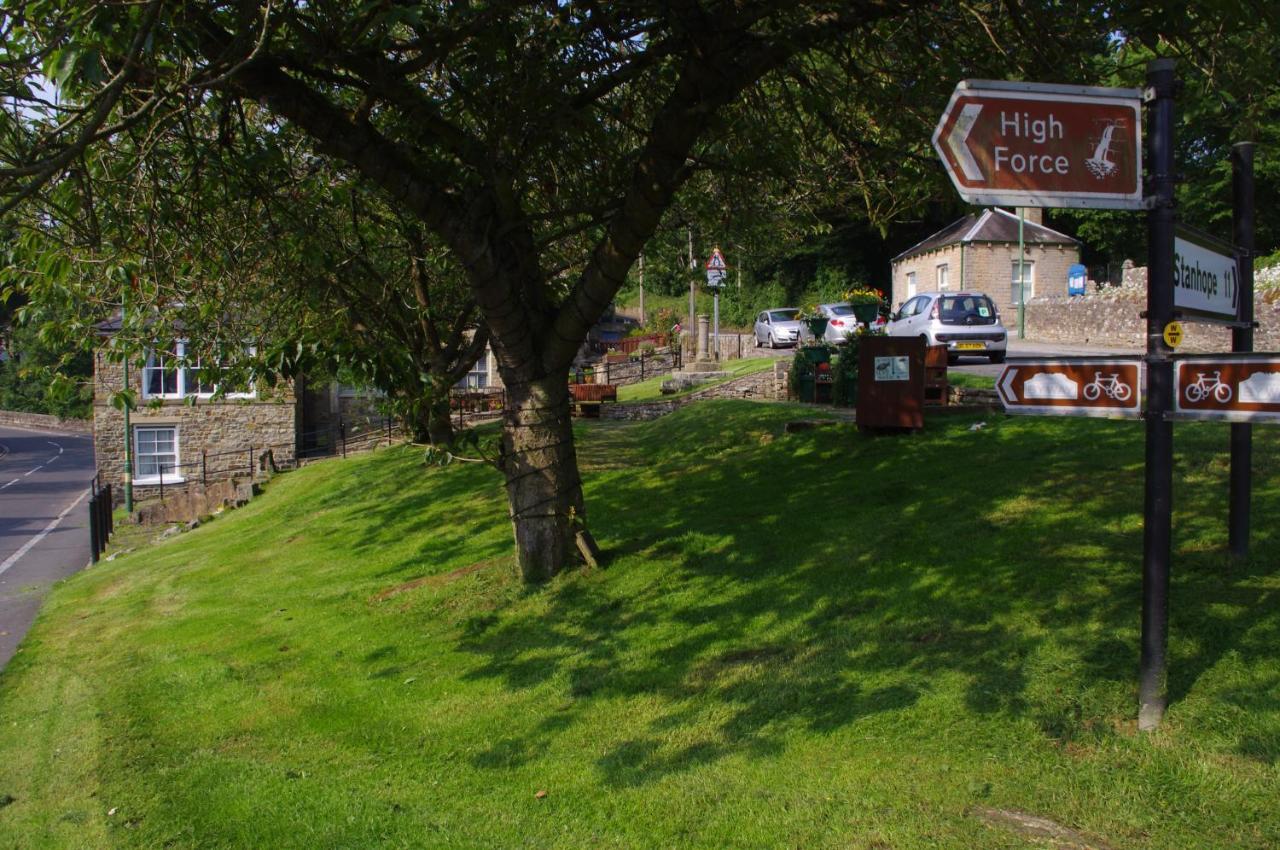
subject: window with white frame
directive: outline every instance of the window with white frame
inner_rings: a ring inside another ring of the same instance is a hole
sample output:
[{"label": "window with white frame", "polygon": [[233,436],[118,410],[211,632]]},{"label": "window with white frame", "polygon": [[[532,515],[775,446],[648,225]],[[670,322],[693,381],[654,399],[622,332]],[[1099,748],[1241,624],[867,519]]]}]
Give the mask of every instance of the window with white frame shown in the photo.
[{"label": "window with white frame", "polygon": [[[211,397],[219,390],[219,383],[201,375],[202,360],[193,353],[189,355],[187,341],[177,341],[171,351],[149,350],[143,373],[143,398],[182,398],[188,396]],[[230,398],[250,398],[257,395],[251,387],[229,387],[225,395]],[[256,346],[246,346],[246,352],[251,356],[256,354]]]},{"label": "window with white frame", "polygon": [[1019,266],[1019,261],[1015,260],[1011,264],[1011,303],[1015,305],[1021,304],[1024,296],[1028,299],[1034,297],[1034,263],[1030,261],[1021,262],[1021,274]]},{"label": "window with white frame", "polygon": [[135,473],[134,482],[140,484],[157,483],[163,480],[176,482],[181,480],[178,468],[178,433],[177,426],[137,426],[134,430],[134,455]]},{"label": "window with white frame", "polygon": [[906,298],[913,298],[917,293],[917,274],[915,271],[907,272],[906,279]]},{"label": "window with white frame", "polygon": [[489,387],[489,373],[488,356],[486,354],[481,356],[464,378],[456,385],[459,389],[483,389]]},{"label": "window with white frame", "polygon": [[949,289],[949,264],[943,263],[936,266],[936,274],[937,290],[941,291]]}]

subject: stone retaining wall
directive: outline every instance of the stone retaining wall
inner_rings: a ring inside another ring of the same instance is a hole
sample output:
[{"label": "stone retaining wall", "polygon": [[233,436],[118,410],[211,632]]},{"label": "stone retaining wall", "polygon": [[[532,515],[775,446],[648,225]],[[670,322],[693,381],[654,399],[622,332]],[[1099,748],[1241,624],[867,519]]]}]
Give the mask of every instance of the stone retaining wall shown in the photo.
[{"label": "stone retaining wall", "polygon": [[[1123,285],[1093,290],[1084,296],[1029,299],[1026,310],[1026,339],[1040,342],[1060,342],[1142,350],[1146,344],[1146,323],[1141,314],[1147,307],[1146,268],[1126,268]],[[1280,280],[1280,266],[1259,271],[1255,276],[1254,312],[1259,326],[1255,331],[1254,349],[1258,351],[1280,351],[1280,289],[1274,287]],[[1179,352],[1226,352],[1231,348],[1231,331],[1220,326],[1187,320],[1184,324],[1185,336]],[[1016,312],[1002,316],[1012,335],[1016,333]]]},{"label": "stone retaining wall", "polygon": [[88,420],[68,419],[50,415],[25,412],[0,410],[0,424],[41,429],[67,431],[82,434],[92,433],[92,422]]},{"label": "stone retaining wall", "polygon": [[641,403],[606,404],[601,406],[601,418],[610,420],[643,421],[655,419],[696,401],[718,398],[745,398],[757,400],[774,400],[785,397],[785,372],[781,382],[782,394],[779,396],[779,382],[776,364],[774,370],[760,372],[703,389],[678,398]]}]

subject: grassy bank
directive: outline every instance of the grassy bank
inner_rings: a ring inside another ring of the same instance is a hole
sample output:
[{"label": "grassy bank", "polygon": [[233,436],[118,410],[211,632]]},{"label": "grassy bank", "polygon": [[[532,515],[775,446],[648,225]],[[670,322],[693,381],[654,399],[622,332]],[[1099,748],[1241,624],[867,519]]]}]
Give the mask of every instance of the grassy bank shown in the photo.
[{"label": "grassy bank", "polygon": [[773,369],[775,361],[771,358],[746,358],[725,361],[721,368],[728,374],[724,378],[698,385],[693,389],[670,395],[662,395],[660,385],[671,378],[669,374],[660,375],[635,384],[625,385],[618,388],[618,402],[642,402],[663,399],[677,398],[749,375]]},{"label": "grassy bank", "polygon": [[917,437],[865,439],[845,425],[783,436],[782,424],[812,411],[743,402],[701,403],[649,424],[582,423],[580,451],[593,527],[612,558],[607,570],[574,572],[533,590],[511,576],[509,529],[498,477],[478,465],[429,470],[408,448],[308,467],[275,480],[264,498],[205,527],[84,572],[59,587],[0,684],[0,846],[22,848],[618,847],[1015,848],[1045,845],[1003,824],[999,811],[1047,817],[1111,848],[1268,848],[1280,845],[1280,615],[1273,601],[1280,590],[1280,457],[1275,432],[1257,429],[1254,558],[1236,565],[1225,556],[1226,428],[1179,424],[1169,716],[1160,733],[1140,737],[1133,728],[1141,555],[1142,427],[1137,423],[941,416]]}]

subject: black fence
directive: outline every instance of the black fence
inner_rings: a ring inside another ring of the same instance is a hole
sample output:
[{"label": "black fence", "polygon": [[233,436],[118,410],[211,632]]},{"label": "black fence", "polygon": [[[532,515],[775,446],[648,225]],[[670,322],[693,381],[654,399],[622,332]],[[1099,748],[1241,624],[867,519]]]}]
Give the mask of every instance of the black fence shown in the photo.
[{"label": "black fence", "polygon": [[641,382],[649,378],[681,368],[682,364],[682,355],[678,346],[668,350],[661,350],[650,353],[644,351],[628,356],[625,361],[611,362],[609,354],[600,362],[592,366],[576,367],[570,371],[569,380],[570,384],[597,383],[619,386]]},{"label": "black fence", "polygon": [[91,562],[97,563],[114,533],[113,516],[113,491],[110,484],[100,485],[100,476],[95,476],[90,483],[89,518]]}]

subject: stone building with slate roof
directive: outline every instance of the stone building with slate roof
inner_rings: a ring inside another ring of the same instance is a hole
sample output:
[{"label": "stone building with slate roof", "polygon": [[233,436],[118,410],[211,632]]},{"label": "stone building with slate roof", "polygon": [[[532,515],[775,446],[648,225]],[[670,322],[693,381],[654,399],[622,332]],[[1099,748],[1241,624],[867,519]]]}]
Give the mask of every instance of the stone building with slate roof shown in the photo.
[{"label": "stone building with slate roof", "polygon": [[[893,258],[891,303],[895,306],[921,292],[966,290],[984,292],[992,298],[1002,314],[1011,315],[1018,307],[1018,216],[1004,209],[993,208],[961,218]],[[1025,210],[1023,233],[1025,281],[1025,296],[1028,300],[1037,296],[1068,296],[1068,267],[1080,262],[1080,246],[1078,240],[1040,224],[1040,209]]]}]

